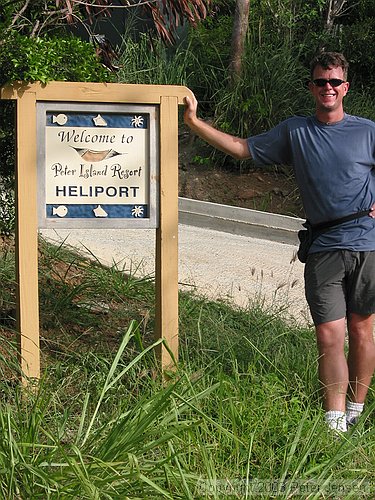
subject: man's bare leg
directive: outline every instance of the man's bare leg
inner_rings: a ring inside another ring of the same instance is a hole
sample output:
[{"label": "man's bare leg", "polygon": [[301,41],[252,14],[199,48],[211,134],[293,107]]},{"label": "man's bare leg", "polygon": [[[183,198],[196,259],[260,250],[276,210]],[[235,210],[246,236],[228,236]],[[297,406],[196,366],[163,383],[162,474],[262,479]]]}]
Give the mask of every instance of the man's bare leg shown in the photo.
[{"label": "man's bare leg", "polygon": [[348,372],[348,366],[344,351],[344,347],[346,326],[345,318],[337,320],[323,323],[316,326],[316,333],[319,356],[319,378],[322,385],[324,404],[325,411],[335,410],[345,412],[345,403],[349,377]]},{"label": "man's bare leg", "polygon": [[375,347],[373,329],[375,315],[362,316],[357,314],[352,313],[349,317],[348,325],[349,339],[349,353],[348,357],[349,375],[349,390],[348,395],[350,400],[356,403],[364,403],[371,382],[375,367]]}]

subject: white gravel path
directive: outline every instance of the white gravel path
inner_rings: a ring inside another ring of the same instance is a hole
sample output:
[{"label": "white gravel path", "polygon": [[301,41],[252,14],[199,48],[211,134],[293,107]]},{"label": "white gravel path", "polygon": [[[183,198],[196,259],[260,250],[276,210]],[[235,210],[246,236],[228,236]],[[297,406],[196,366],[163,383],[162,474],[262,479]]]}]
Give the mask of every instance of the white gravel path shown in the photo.
[{"label": "white gravel path", "polygon": [[[185,225],[179,225],[179,281],[181,289],[193,289],[199,294],[209,298],[230,300],[242,308],[255,301],[275,311],[282,311],[299,321],[311,323],[303,289],[303,265],[297,260],[292,260],[297,247],[290,245]],[[65,240],[66,244],[85,252],[89,251],[102,262],[109,265],[115,263],[124,270],[143,275],[155,275],[155,230],[111,229],[97,230],[91,229],[79,230],[64,230],[42,230],[41,234],[48,239],[58,241]]]}]

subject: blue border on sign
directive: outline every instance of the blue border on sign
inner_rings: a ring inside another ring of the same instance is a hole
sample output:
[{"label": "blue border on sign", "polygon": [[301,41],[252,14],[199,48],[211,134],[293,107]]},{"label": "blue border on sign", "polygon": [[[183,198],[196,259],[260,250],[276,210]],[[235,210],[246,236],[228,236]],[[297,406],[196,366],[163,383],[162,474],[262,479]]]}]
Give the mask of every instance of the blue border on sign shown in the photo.
[{"label": "blue border on sign", "polygon": [[48,111],[46,114],[46,125],[49,127],[88,127],[94,127],[98,129],[113,128],[148,129],[149,115],[142,113],[125,114],[113,113],[100,113],[96,112],[94,113],[66,112],[63,110],[54,112]]},{"label": "blue border on sign", "polygon": [[124,219],[142,219],[149,218],[149,206],[141,204],[87,204],[46,204],[46,217],[50,219],[73,219],[77,218],[100,219],[109,219],[113,218]]}]

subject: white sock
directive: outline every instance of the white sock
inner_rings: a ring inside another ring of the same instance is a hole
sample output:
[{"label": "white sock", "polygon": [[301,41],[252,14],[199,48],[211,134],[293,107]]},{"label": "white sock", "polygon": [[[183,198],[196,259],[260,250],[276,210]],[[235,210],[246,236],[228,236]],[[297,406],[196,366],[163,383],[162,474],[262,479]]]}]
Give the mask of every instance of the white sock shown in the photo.
[{"label": "white sock", "polygon": [[346,419],[348,424],[351,425],[357,423],[359,417],[363,411],[364,407],[364,403],[357,403],[349,401],[347,401],[346,406]]},{"label": "white sock", "polygon": [[346,413],[341,411],[340,411],[330,410],[332,411],[327,411],[325,414],[325,420],[328,425],[329,428],[336,431],[345,432],[347,431]]}]

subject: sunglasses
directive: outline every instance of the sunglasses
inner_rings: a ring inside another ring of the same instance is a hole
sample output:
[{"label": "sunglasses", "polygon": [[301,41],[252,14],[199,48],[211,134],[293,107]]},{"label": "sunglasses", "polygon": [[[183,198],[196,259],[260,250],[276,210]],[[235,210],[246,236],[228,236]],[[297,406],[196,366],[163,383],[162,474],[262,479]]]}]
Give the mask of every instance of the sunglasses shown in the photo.
[{"label": "sunglasses", "polygon": [[329,79],[317,78],[319,79],[315,79],[311,82],[315,85],[319,87],[323,87],[328,83],[333,87],[337,87],[341,85],[341,84],[345,82],[344,80],[333,78],[334,79]]}]

